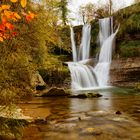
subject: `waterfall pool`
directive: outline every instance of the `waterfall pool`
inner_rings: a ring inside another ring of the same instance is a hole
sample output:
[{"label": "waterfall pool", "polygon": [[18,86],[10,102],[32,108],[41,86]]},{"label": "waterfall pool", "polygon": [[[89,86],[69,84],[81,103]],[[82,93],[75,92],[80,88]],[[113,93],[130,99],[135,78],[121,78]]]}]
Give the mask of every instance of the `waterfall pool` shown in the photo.
[{"label": "waterfall pool", "polygon": [[38,123],[32,124],[25,128],[23,132],[23,140],[56,140],[54,139],[61,140],[101,140],[99,139],[106,140],[140,140],[140,92],[136,91],[132,89],[111,88],[109,89],[104,89],[96,91],[104,96],[99,98],[75,99],[59,97],[49,98],[41,98],[36,97],[29,101],[25,103],[21,103],[20,106],[24,111],[25,115],[31,115],[38,118],[44,118],[46,121],[46,123]]}]

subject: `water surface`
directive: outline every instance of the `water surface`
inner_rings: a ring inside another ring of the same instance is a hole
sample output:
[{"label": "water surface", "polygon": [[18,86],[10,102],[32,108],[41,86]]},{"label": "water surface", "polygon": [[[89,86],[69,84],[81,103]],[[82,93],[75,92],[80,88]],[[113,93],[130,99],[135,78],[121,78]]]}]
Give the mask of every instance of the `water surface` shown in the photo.
[{"label": "water surface", "polygon": [[[53,139],[62,140],[95,140],[93,139],[101,140],[99,139],[106,140],[140,140],[140,93],[133,90],[123,89],[113,88],[115,89],[107,89],[97,91],[104,96],[99,98],[87,99],[80,99],[62,98],[64,97],[56,98],[34,98],[26,103],[21,104],[22,108],[24,108],[25,113],[28,114],[32,111],[31,115],[37,118],[45,118],[47,123],[39,124],[41,123],[31,125],[25,129],[23,139],[30,140],[34,139],[35,140],[55,140]],[[119,114],[115,113],[119,110]]]}]

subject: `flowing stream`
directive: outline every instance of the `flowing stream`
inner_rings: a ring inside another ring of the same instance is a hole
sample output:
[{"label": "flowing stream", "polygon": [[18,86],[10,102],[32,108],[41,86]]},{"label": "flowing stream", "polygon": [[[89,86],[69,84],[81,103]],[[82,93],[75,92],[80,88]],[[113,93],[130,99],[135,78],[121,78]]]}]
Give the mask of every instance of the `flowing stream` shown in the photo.
[{"label": "flowing stream", "polygon": [[100,50],[98,62],[95,67],[92,66],[87,64],[86,62],[90,59],[90,49],[91,29],[91,25],[87,24],[83,25],[82,36],[80,47],[76,47],[76,45],[74,37],[74,32],[72,27],[71,30],[71,40],[72,44],[73,60],[75,62],[69,62],[68,65],[70,70],[72,82],[71,84],[73,90],[79,90],[90,89],[103,88],[109,86],[108,84],[109,78],[109,74],[110,66],[112,58],[112,49],[114,42],[115,37],[118,31],[118,28],[114,33],[113,30],[113,17],[109,18],[100,19],[99,22],[100,31],[99,32]]}]

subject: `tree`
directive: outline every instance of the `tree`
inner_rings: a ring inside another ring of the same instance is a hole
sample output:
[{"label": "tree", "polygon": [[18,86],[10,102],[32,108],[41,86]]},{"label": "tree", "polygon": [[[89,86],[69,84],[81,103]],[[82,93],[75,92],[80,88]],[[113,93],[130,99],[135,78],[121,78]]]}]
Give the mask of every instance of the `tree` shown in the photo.
[{"label": "tree", "polygon": [[140,0],[134,0],[134,3],[139,3],[140,1]]},{"label": "tree", "polygon": [[104,5],[99,6],[101,7],[96,7],[94,4],[90,3],[87,4],[83,6],[82,4],[79,9],[79,14],[81,17],[82,21],[84,24],[87,23],[91,22],[93,19],[106,17],[111,16],[114,11],[113,12],[112,3],[113,5],[112,0],[108,0],[110,1],[106,4]]},{"label": "tree", "polygon": [[113,5],[113,1],[112,0],[108,0],[110,1],[106,4],[102,5],[96,9],[95,16],[97,19],[107,17],[112,16],[112,15],[114,12],[113,6],[111,5]]},{"label": "tree", "polygon": [[59,7],[61,11],[61,17],[64,25],[66,25],[67,21],[68,10],[67,5],[68,5],[68,1],[66,0],[60,0],[59,5]]},{"label": "tree", "polygon": [[112,0],[109,0],[109,15],[111,16],[113,11],[112,10],[112,3],[113,5]]},{"label": "tree", "polygon": [[[18,1],[12,0],[13,1],[5,0],[1,5],[2,10],[0,10],[0,14],[3,15],[0,21],[0,32],[4,36],[1,36],[3,40],[0,43],[0,64],[1,62],[0,69],[0,99],[1,103],[9,104],[8,98],[12,101],[17,97],[22,97],[22,95],[28,95],[32,93],[35,89],[35,84],[33,87],[30,81],[39,68],[44,66],[46,62],[49,62],[50,58],[49,53],[48,55],[49,44],[57,44],[59,35],[57,34],[59,17],[58,14],[59,9],[58,8],[58,0],[46,0],[46,5],[38,3],[30,2],[26,5],[26,8],[22,7],[19,0]],[[6,22],[2,19],[4,18],[4,20],[6,16]],[[13,35],[13,32],[17,32]]]},{"label": "tree", "polygon": [[83,23],[86,24],[84,23],[89,23],[90,22],[94,19],[95,15],[96,8],[94,4],[90,3],[87,3],[89,4],[82,6],[84,5],[80,6],[79,10],[79,14],[81,17]]}]

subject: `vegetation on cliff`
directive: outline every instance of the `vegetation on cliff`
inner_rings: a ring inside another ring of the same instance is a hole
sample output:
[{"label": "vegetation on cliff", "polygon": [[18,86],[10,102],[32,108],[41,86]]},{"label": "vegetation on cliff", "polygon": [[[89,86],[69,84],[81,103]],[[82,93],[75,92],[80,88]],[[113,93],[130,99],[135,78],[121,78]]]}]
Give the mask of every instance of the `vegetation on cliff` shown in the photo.
[{"label": "vegetation on cliff", "polygon": [[137,3],[137,4],[130,6],[117,12],[115,15],[116,20],[120,23],[120,28],[117,37],[117,46],[118,54],[122,57],[139,57],[140,55],[140,41],[139,43],[140,37],[140,26],[139,22],[140,14],[140,3]]}]

